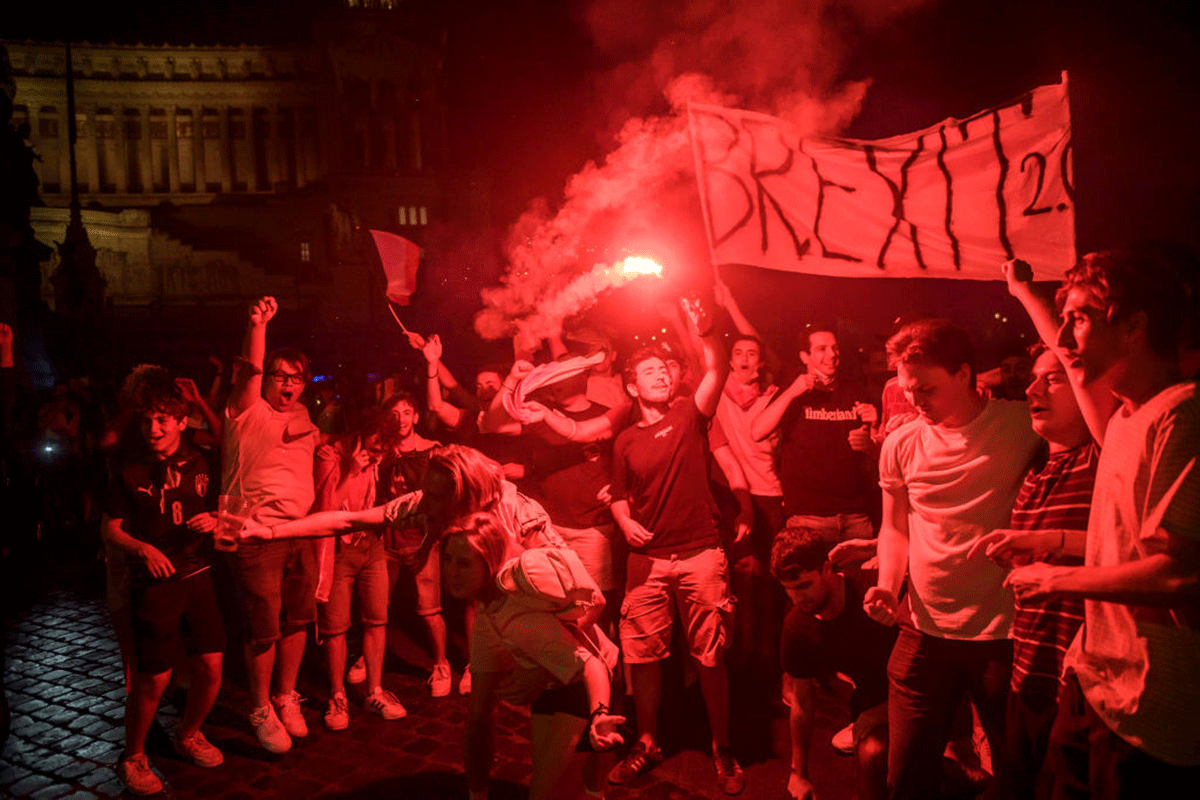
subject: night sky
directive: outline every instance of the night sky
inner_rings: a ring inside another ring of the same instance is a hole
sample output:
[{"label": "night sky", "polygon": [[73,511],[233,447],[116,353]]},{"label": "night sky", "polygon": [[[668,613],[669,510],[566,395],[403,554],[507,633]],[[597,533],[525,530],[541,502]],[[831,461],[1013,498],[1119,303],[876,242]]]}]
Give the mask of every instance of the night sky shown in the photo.
[{"label": "night sky", "polygon": [[[998,104],[1039,84],[1057,82],[1062,69],[1070,70],[1074,128],[1079,252],[1149,238],[1173,238],[1200,245],[1196,222],[1200,205],[1200,161],[1193,141],[1200,124],[1195,50],[1199,31],[1187,3],[1120,3],[1104,0],[1024,1],[987,3],[920,0],[851,0],[847,2],[668,0],[650,3],[627,0],[514,0],[502,3],[450,0],[412,4],[449,30],[446,77],[455,164],[485,173],[492,186],[493,238],[513,222],[535,197],[546,197],[553,208],[567,179],[590,159],[601,160],[613,147],[613,135],[625,118],[665,112],[661,91],[668,79],[685,70],[702,71],[753,109],[772,111],[769,102],[799,76],[820,89],[863,78],[873,81],[860,112],[843,133],[858,138],[888,137]],[[82,8],[70,19],[36,19],[28,9],[0,24],[0,37],[185,43],[306,41],[312,36],[303,9],[323,5],[322,0],[240,2],[180,0],[168,3],[127,0],[118,6]],[[807,292],[803,277],[771,275]],[[811,50],[795,59],[787,50]],[[935,292],[921,302],[941,303]]]}]

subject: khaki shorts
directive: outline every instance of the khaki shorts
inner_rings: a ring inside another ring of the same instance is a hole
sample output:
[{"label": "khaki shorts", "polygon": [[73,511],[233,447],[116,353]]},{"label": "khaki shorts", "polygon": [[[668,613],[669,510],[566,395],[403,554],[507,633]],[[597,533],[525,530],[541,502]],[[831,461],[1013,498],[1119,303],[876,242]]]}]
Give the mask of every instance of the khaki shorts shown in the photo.
[{"label": "khaki shorts", "polygon": [[716,667],[729,642],[734,601],[729,592],[727,559],[722,549],[711,547],[691,553],[660,558],[634,553],[629,555],[626,590],[620,623],[620,635],[623,655],[626,663],[651,663],[667,658],[676,608],[684,624],[690,652],[701,666]]}]

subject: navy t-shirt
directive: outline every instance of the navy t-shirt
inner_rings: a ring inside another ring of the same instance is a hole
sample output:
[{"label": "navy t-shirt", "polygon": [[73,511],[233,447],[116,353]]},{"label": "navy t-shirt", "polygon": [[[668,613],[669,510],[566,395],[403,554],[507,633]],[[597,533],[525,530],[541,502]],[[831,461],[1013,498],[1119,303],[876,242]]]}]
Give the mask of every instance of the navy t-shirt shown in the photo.
[{"label": "navy t-shirt", "polygon": [[654,534],[650,542],[642,547],[631,547],[631,551],[654,556],[664,556],[693,549],[718,545],[717,520],[719,514],[708,484],[707,418],[700,414],[692,396],[676,399],[659,422],[646,426],[634,425],[621,432],[614,445],[611,493],[615,500],[626,499],[630,502],[632,518]]},{"label": "navy t-shirt", "polygon": [[869,507],[869,492],[878,491],[868,454],[852,450],[848,442],[848,433],[864,425],[854,410],[856,402],[869,402],[864,390],[839,380],[830,388],[817,387],[793,400],[782,418],[778,474],[782,485],[786,515],[830,516],[846,513],[866,513]]}]

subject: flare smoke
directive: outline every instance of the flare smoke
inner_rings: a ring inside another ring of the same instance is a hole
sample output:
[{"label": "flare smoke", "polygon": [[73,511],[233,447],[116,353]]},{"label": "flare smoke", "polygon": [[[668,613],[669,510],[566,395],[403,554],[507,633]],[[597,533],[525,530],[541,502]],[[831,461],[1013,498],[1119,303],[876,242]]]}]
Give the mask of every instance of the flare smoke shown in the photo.
[{"label": "flare smoke", "polygon": [[590,162],[568,179],[560,207],[553,212],[544,200],[535,200],[509,231],[504,251],[509,266],[499,286],[483,290],[484,309],[475,317],[476,331],[485,338],[542,335],[585,307],[621,273],[598,267],[574,282],[570,279],[595,258],[588,253],[598,231],[611,231],[613,249],[623,247],[622,238],[651,236],[660,225],[664,203],[681,217],[700,213],[694,199],[694,173],[686,110],[689,102],[753,108],[791,120],[805,136],[839,132],[858,112],[869,81],[838,81],[848,47],[856,37],[925,0],[673,0],[652,4],[628,0],[594,0],[585,14],[596,49],[614,64],[595,81],[616,145],[601,162]]}]

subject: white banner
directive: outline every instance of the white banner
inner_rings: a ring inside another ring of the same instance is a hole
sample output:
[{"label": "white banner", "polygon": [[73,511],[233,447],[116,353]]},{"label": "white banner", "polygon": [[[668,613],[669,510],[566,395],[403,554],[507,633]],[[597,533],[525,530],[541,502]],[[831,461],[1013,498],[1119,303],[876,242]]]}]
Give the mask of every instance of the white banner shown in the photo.
[{"label": "white banner", "polygon": [[791,123],[759,113],[695,104],[688,107],[699,187],[713,264],[746,264],[778,270],[851,277],[928,277],[1000,280],[999,263],[1015,257],[1027,260],[1046,278],[1058,277],[1075,262],[1074,213],[1070,118],[1065,75],[1063,84],[1040,87],[1009,103],[958,121],[952,119],[918,132],[882,140],[801,139]]}]

